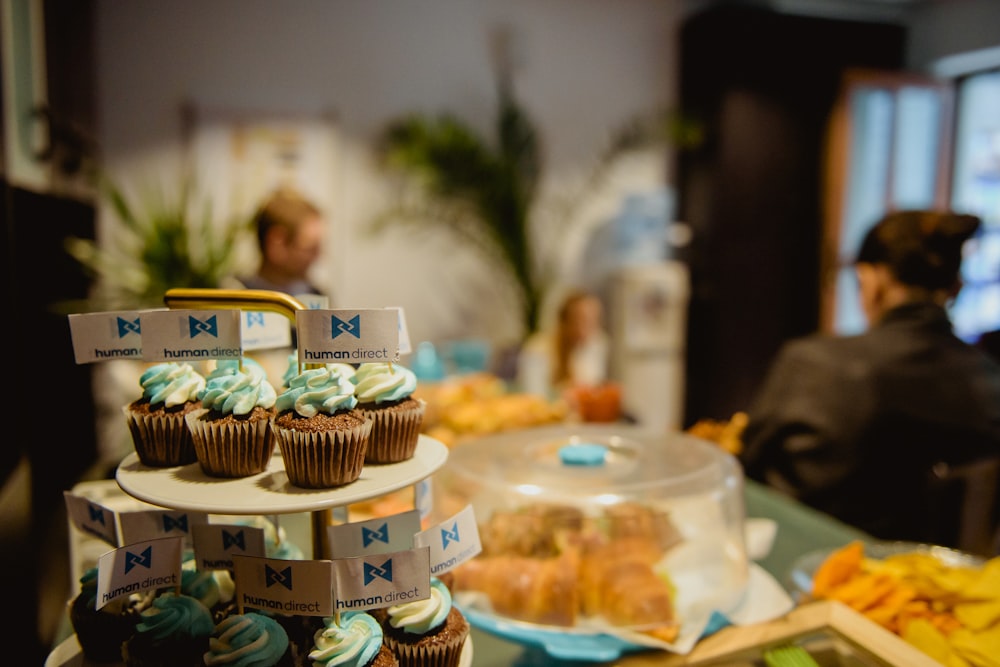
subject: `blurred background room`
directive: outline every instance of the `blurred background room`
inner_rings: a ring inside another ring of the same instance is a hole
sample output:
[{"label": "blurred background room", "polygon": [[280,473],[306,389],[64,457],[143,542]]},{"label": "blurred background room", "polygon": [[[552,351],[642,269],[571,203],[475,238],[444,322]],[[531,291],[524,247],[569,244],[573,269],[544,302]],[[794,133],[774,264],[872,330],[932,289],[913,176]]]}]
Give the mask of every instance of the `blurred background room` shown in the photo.
[{"label": "blurred background room", "polygon": [[[527,337],[552,326],[560,299],[577,288],[599,294],[611,346],[610,369],[622,418],[656,429],[681,431],[705,419],[727,421],[745,409],[781,343],[813,331],[848,333],[861,326],[849,274],[850,255],[869,225],[889,208],[953,207],[980,215],[985,223],[966,263],[966,288],[952,309],[958,335],[971,343],[1000,326],[1000,4],[994,0],[470,0],[289,0],[75,0],[2,0],[3,183],[8,303],[18,322],[8,349],[13,397],[32,418],[32,429],[4,448],[5,487],[0,520],[8,566],[34,570],[17,585],[41,650],[51,644],[68,595],[62,491],[84,478],[107,475],[130,447],[119,409],[138,390],[133,362],[75,365],[66,320],[67,313],[159,306],[168,287],[213,287],[257,261],[248,222],[261,197],[279,182],[295,185],[322,209],[327,228],[311,280],[340,307],[402,306],[422,375],[429,387],[452,376],[488,377],[490,389],[516,393],[518,351]],[[35,423],[56,416],[53,430]]]}]

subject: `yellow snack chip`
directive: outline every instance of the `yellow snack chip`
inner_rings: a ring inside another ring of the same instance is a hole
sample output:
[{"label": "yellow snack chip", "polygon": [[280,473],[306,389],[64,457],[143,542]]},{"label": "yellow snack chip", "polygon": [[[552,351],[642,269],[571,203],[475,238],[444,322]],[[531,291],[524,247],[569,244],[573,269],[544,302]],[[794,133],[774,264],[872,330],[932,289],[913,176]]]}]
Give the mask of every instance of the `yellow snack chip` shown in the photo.
[{"label": "yellow snack chip", "polygon": [[942,664],[947,664],[948,659],[953,653],[953,649],[946,636],[942,633],[929,621],[925,619],[915,619],[906,625],[901,636],[906,641]]},{"label": "yellow snack chip", "polygon": [[971,664],[977,667],[1000,667],[1000,625],[981,632],[973,632],[966,629],[957,630],[948,639],[953,651]]}]

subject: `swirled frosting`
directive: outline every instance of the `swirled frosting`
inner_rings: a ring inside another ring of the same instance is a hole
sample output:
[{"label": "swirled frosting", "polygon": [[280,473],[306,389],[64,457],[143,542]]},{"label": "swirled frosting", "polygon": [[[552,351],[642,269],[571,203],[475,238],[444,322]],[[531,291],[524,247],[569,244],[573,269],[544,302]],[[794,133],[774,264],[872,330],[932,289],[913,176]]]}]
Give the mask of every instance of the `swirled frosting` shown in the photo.
[{"label": "swirled frosting", "polygon": [[184,363],[167,362],[153,365],[147,368],[140,377],[139,383],[142,388],[142,397],[148,400],[153,405],[162,403],[167,407],[172,407],[197,400],[199,393],[204,390],[206,383],[205,378],[194,370],[190,364]]},{"label": "swirled frosting", "polygon": [[173,593],[165,593],[152,600],[152,606],[142,611],[141,619],[136,628],[137,633],[147,633],[156,640],[164,640],[173,636],[208,637],[214,632],[215,624],[211,613],[207,607],[195,598],[185,595],[177,595]]},{"label": "swirled frosting", "polygon": [[361,364],[350,379],[355,385],[355,395],[359,403],[368,404],[392,403],[410,397],[417,387],[417,377],[411,370],[397,363],[377,362]]},{"label": "swirled frosting", "polygon": [[332,365],[325,365],[318,368],[308,368],[290,379],[288,389],[277,397],[275,407],[278,412],[293,409],[297,414],[308,418],[320,413],[332,414],[353,409],[357,405],[358,401],[354,394],[355,388],[349,378]]},{"label": "swirled frosting", "polygon": [[232,615],[220,621],[213,636],[209,640],[209,650],[204,655],[204,663],[209,666],[220,665],[228,665],[234,667],[270,667],[278,663],[289,647],[288,634],[274,618],[251,612],[241,615]]},{"label": "swirled frosting", "polygon": [[445,622],[452,607],[452,597],[447,587],[439,579],[431,578],[431,595],[427,599],[409,602],[391,606],[387,608],[389,622],[392,627],[401,629],[408,633],[417,634],[425,634],[440,626]]},{"label": "swirled frosting", "polygon": [[377,620],[368,613],[355,611],[342,613],[339,626],[332,617],[324,618],[325,627],[315,633],[314,648],[309,654],[309,658],[315,667],[363,667],[373,660],[379,652],[383,642],[383,631]]},{"label": "swirled frosting", "polygon": [[181,577],[181,593],[196,598],[210,609],[222,602],[222,595],[220,585],[213,572],[201,570],[182,568]]},{"label": "swirled frosting", "polygon": [[[299,362],[297,353],[293,353],[288,356],[286,369],[282,377],[282,387],[288,387],[291,379],[299,374]],[[325,365],[331,368],[339,371],[346,377],[350,377],[354,375],[356,369],[353,365],[347,363],[333,362]]]},{"label": "swirled frosting", "polygon": [[244,358],[242,370],[237,360],[220,360],[214,370],[207,376],[205,389],[198,395],[203,407],[227,414],[243,415],[249,413],[256,407],[269,409],[274,406],[277,395],[276,391],[266,378],[265,370],[257,363]]}]

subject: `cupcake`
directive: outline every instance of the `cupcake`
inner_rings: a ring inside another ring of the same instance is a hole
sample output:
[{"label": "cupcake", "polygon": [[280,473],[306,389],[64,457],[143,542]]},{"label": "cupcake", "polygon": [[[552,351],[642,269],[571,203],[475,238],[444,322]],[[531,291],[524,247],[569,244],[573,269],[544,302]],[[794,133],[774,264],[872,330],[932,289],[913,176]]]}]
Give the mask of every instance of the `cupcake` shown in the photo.
[{"label": "cupcake", "polygon": [[379,622],[371,615],[365,612],[352,611],[341,614],[338,624],[333,616],[324,618],[324,627],[315,633],[313,649],[308,654],[311,667],[393,667],[400,664],[394,653],[383,643],[383,630]]},{"label": "cupcake", "polygon": [[92,662],[121,662],[121,644],[132,636],[139,621],[143,603],[148,604],[148,599],[135,596],[128,596],[116,599],[105,605],[100,609],[96,609],[98,567],[94,567],[87,570],[80,578],[81,590],[70,604],[69,618],[85,658]]},{"label": "cupcake", "polygon": [[194,445],[184,417],[189,413],[201,407],[198,394],[205,389],[206,379],[186,363],[167,362],[149,366],[140,377],[142,396],[123,408],[125,417],[137,455],[142,464],[152,467],[166,467],[190,464],[196,460]]},{"label": "cupcake", "polygon": [[425,401],[412,396],[417,386],[417,376],[409,369],[395,363],[374,362],[361,364],[350,379],[354,385],[359,411],[373,421],[365,463],[370,464],[380,464],[400,462],[412,458],[416,449],[426,407]]},{"label": "cupcake", "polygon": [[193,438],[197,459],[204,473],[209,476],[230,478],[251,476],[266,470],[275,447],[270,427],[270,420],[276,413],[274,406],[277,392],[267,380],[264,369],[257,363],[245,358],[242,364],[234,360],[219,361],[216,367],[206,378],[206,386],[199,396],[202,407],[187,414],[186,419]]},{"label": "cupcake", "polygon": [[172,592],[160,595],[153,600],[151,606],[141,612],[141,617],[131,638],[121,645],[121,658],[126,667],[176,667],[205,666],[203,657],[209,648],[209,638],[214,633],[216,625],[208,608],[196,599],[186,595],[178,595]]},{"label": "cupcake", "polygon": [[384,642],[396,656],[401,667],[455,667],[459,665],[465,643],[470,631],[470,625],[464,616],[452,603],[452,598],[448,589],[439,579],[431,577],[431,595],[428,599],[391,606],[375,615],[380,621],[384,634]]},{"label": "cupcake", "polygon": [[194,559],[182,563],[180,593],[195,598],[204,604],[212,614],[213,620],[217,622],[229,614],[234,607],[233,599],[235,590],[234,583],[227,570],[209,571],[196,569]]},{"label": "cupcake", "polygon": [[219,621],[213,634],[208,640],[208,650],[203,657],[203,664],[209,667],[221,666],[234,667],[295,667],[288,635],[282,626],[269,616],[252,612],[231,615]]},{"label": "cupcake", "polygon": [[289,388],[277,397],[275,404],[276,416],[272,421],[272,429],[283,459],[289,482],[294,486],[306,488],[331,488],[345,485],[358,479],[363,468],[372,422],[355,410],[357,400],[354,395],[354,387],[349,378],[332,365],[326,365],[316,368],[308,368],[289,380]]}]

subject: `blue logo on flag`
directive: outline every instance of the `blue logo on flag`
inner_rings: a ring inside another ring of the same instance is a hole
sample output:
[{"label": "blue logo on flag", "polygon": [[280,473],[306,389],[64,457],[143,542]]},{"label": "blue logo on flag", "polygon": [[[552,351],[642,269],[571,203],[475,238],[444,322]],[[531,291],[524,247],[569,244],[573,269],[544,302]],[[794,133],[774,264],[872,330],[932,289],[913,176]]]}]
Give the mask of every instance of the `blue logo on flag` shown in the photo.
[{"label": "blue logo on flag", "polygon": [[242,550],[246,550],[244,531],[240,530],[236,534],[232,534],[225,530],[222,530],[223,544],[224,550],[228,550],[230,547],[235,546]]},{"label": "blue logo on flag", "polygon": [[176,529],[186,533],[188,532],[188,524],[187,515],[183,514],[175,518],[163,513],[162,518],[164,532],[169,532]]},{"label": "blue logo on flag", "polygon": [[292,590],[292,571],[290,565],[283,570],[277,571],[265,563],[265,576],[266,586],[269,587],[275,584],[280,584],[290,591]]},{"label": "blue logo on flag", "polygon": [[250,328],[256,325],[263,326],[265,325],[264,313],[256,311],[247,311],[246,313],[247,327]]},{"label": "blue logo on flag", "polygon": [[126,551],[125,566],[125,574],[129,573],[135,566],[142,566],[148,569],[151,569],[151,561],[152,547],[148,546],[140,555],[132,552]]},{"label": "blue logo on flag", "polygon": [[460,539],[458,529],[457,522],[455,522],[450,531],[443,528],[441,529],[442,547],[443,549],[447,549],[449,542],[459,543]]},{"label": "blue logo on flag", "polygon": [[331,339],[335,339],[342,333],[347,333],[352,335],[356,338],[360,339],[360,313],[346,322],[333,315],[331,317]]},{"label": "blue logo on flag", "polygon": [[364,585],[368,585],[377,578],[392,583],[392,559],[388,559],[380,568],[367,562],[364,563]]},{"label": "blue logo on flag", "polygon": [[366,547],[370,546],[372,542],[378,541],[387,544],[389,540],[388,533],[388,524],[384,522],[378,530],[373,530],[366,527],[362,527],[363,546]]},{"label": "blue logo on flag", "polygon": [[198,335],[203,333],[218,338],[218,333],[217,316],[214,315],[203,321],[189,315],[189,337],[194,338]]},{"label": "blue logo on flag", "polygon": [[133,333],[141,336],[140,320],[137,318],[131,322],[121,317],[117,317],[117,325],[118,337],[123,338],[128,334]]},{"label": "blue logo on flag", "polygon": [[106,525],[104,513],[101,507],[92,504],[88,504],[88,512],[90,520],[100,523],[102,525]]}]

